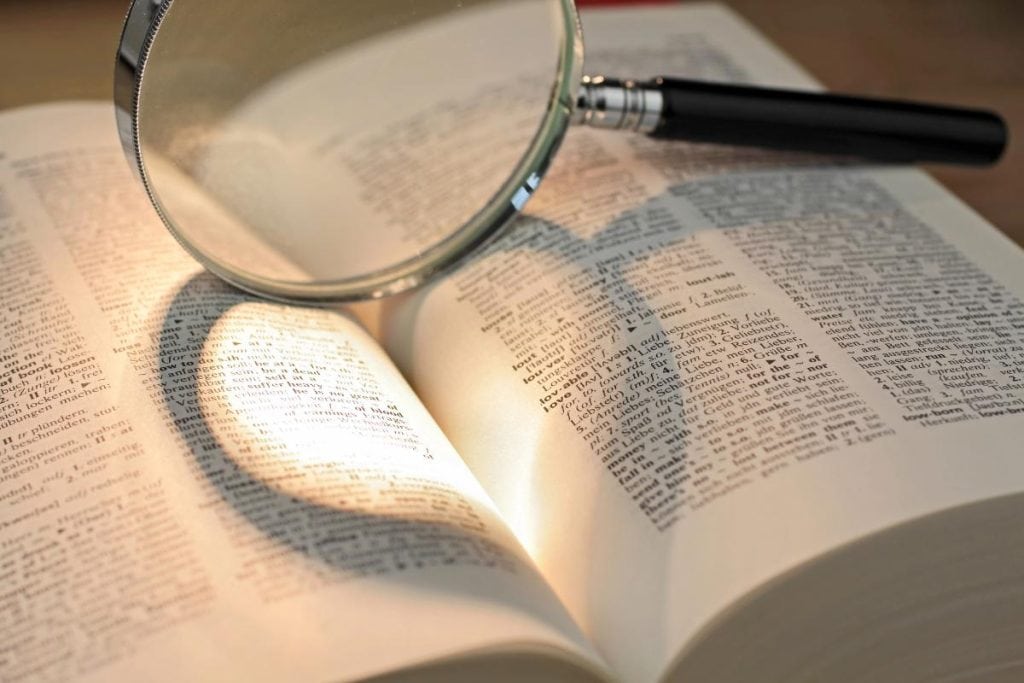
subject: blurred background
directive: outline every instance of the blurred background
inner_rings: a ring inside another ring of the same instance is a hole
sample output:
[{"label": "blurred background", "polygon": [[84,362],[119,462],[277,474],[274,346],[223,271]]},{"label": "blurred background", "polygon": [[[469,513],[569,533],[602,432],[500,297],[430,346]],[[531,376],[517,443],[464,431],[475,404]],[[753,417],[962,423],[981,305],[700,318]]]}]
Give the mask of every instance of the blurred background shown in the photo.
[{"label": "blurred background", "polygon": [[[996,109],[1009,121],[1012,145],[998,167],[984,170],[929,168],[946,185],[1017,242],[1024,245],[1024,216],[1021,181],[1024,170],[1024,55],[1024,0],[724,0],[822,81],[829,89],[881,96],[941,101]],[[0,109],[56,99],[111,99],[113,58],[128,0],[0,0]],[[580,0],[580,6],[616,4],[607,0]]]}]

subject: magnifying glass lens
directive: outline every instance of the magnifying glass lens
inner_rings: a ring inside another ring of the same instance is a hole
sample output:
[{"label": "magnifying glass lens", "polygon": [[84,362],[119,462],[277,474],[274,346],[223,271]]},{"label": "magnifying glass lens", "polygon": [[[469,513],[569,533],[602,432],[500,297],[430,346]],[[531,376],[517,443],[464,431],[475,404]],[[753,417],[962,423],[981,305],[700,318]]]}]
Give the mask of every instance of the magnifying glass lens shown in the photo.
[{"label": "magnifying glass lens", "polygon": [[136,151],[150,193],[169,228],[204,265],[239,286],[278,298],[320,300],[379,296],[412,286],[458,259],[493,233],[537,182],[566,126],[578,69],[578,38],[566,16],[572,4],[561,0],[333,0],[217,0],[176,0],[164,6],[145,58],[135,108]]}]

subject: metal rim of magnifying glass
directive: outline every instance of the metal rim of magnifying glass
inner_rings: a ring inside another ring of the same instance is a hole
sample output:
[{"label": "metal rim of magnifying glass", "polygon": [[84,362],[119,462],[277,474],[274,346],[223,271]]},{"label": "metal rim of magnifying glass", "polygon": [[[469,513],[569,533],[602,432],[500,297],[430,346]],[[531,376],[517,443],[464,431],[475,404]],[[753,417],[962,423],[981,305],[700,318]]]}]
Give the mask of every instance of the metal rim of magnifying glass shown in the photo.
[{"label": "metal rim of magnifying glass", "polygon": [[207,269],[237,287],[267,298],[290,302],[327,303],[378,298],[398,293],[417,286],[448,270],[495,238],[517,213],[543,177],[566,132],[582,75],[583,61],[583,40],[574,0],[559,0],[564,28],[558,67],[546,113],[535,136],[508,179],[487,204],[456,232],[417,256],[366,276],[326,282],[308,283],[278,281],[239,271],[198,250],[178,229],[165,210],[148,174],[140,142],[140,109],[147,61],[161,25],[175,0],[133,0],[125,19],[116,61],[114,97],[117,125],[122,146],[133,170],[142,183],[152,204],[166,227],[182,246]]}]

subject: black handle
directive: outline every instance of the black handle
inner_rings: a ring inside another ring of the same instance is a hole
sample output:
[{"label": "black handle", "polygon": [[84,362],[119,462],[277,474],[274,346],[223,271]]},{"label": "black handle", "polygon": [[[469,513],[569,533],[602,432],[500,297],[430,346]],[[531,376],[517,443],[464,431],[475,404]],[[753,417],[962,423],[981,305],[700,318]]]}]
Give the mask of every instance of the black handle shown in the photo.
[{"label": "black handle", "polygon": [[663,138],[743,145],[829,154],[843,154],[889,162],[937,162],[978,165],[992,164],[1000,158],[1006,146],[1008,134],[1004,121],[994,112],[890,100],[880,100],[849,96],[731,85],[659,77],[644,85],[661,91],[664,103],[662,118],[651,135]]}]

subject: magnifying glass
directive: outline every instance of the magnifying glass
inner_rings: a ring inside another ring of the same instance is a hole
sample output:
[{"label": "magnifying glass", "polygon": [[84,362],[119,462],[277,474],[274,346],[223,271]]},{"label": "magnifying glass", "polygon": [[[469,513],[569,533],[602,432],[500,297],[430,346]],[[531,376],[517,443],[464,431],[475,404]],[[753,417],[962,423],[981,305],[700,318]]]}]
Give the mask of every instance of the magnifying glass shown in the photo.
[{"label": "magnifying glass", "polygon": [[984,111],[693,81],[666,77],[635,80],[583,76],[583,42],[573,0],[134,0],[125,23],[118,55],[115,98],[122,142],[160,217],[185,248],[211,271],[240,288],[274,299],[320,303],[382,297],[413,287],[448,269],[495,237],[535,192],[570,124],[629,131],[661,138],[857,156],[887,162],[994,163],[1006,146],[1007,128],[997,115]]}]

